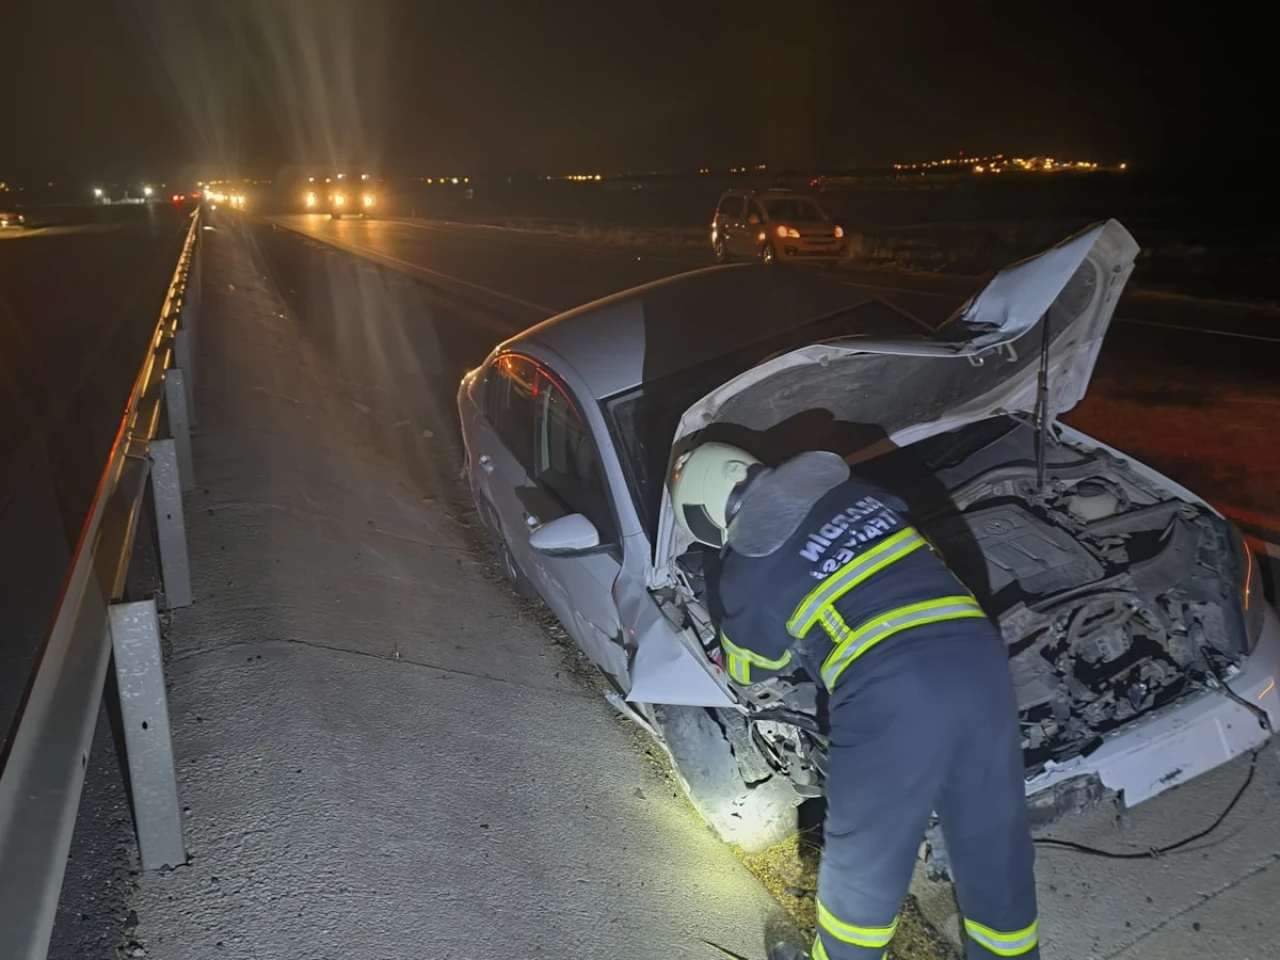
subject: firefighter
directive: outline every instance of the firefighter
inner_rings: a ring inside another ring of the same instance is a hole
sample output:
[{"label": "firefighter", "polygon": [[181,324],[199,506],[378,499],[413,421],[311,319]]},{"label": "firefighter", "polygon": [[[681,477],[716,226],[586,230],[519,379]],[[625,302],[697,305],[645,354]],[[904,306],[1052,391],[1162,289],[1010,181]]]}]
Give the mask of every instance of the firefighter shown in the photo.
[{"label": "firefighter", "polygon": [[[968,941],[968,958],[1039,958],[1032,846],[1027,815],[1016,701],[1003,639],[974,598],[906,518],[903,502],[853,477],[843,458],[828,452],[807,452],[769,469],[746,451],[725,444],[705,443],[677,459],[670,490],[677,520],[689,537],[722,551],[718,593],[721,641],[728,672],[738,685],[802,668],[826,691],[828,708],[827,810],[817,898],[818,933],[808,955],[815,960],[880,960],[887,955],[923,835],[934,812],[940,819]],[[805,951],[780,943],[770,955],[776,960],[800,960]]]}]

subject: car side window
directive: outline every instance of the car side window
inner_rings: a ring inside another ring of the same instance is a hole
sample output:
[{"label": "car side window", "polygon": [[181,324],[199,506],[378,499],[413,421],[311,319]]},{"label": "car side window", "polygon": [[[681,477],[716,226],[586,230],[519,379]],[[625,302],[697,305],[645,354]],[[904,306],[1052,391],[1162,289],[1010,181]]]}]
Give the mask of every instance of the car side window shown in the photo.
[{"label": "car side window", "polygon": [[496,378],[489,388],[490,408],[495,429],[503,443],[527,470],[532,473],[535,435],[536,409],[534,394],[536,383],[536,367],[529,359],[512,354],[506,354],[498,358],[494,371]]},{"label": "car side window", "polygon": [[747,218],[748,222],[754,225],[764,223],[764,215],[760,206],[755,200],[749,200],[747,207]]},{"label": "car side window", "polygon": [[558,384],[540,374],[537,384],[538,417],[534,475],[536,480],[556,497],[568,511],[583,514],[595,524],[603,544],[618,542],[602,465],[590,431],[573,401]]},{"label": "car side window", "polygon": [[729,219],[734,220],[740,219],[743,205],[743,198],[731,195],[723,197],[719,204],[718,211],[719,214]]}]

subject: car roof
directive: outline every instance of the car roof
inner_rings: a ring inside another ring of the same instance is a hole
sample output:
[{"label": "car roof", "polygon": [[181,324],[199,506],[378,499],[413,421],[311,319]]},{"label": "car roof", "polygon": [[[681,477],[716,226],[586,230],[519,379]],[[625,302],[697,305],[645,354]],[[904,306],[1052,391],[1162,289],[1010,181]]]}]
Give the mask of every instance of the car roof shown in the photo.
[{"label": "car roof", "polygon": [[500,350],[542,347],[570,366],[594,399],[603,399],[714,358],[747,344],[867,301],[853,287],[804,268],[745,263],[697,269],[616,294],[548,319],[501,344]]}]

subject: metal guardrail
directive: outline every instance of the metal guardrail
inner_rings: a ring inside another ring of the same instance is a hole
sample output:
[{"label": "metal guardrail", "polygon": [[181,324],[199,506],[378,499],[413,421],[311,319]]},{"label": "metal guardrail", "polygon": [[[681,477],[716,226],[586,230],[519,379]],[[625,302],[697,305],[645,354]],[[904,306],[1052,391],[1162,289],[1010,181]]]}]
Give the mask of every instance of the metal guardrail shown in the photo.
[{"label": "metal guardrail", "polygon": [[[135,822],[144,870],[186,862],[176,787],[155,600],[122,602],[139,521],[150,491],[166,608],[190,605],[191,590],[181,492],[194,484],[190,434],[194,391],[194,349],[200,294],[200,211],[192,217],[180,258],[70,563],[0,769],[0,956],[8,960],[46,960],[109,662],[114,657]],[[166,420],[169,437],[157,437]]]}]

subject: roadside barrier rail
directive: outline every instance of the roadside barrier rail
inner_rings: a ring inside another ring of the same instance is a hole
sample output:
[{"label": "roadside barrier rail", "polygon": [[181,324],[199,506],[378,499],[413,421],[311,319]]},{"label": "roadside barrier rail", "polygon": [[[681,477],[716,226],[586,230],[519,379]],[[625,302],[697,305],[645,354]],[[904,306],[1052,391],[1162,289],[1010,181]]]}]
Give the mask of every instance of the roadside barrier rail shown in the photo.
[{"label": "roadside barrier rail", "polygon": [[163,605],[170,610],[192,602],[182,496],[194,483],[189,429],[194,419],[195,348],[201,284],[201,213],[193,214],[179,260],[63,582],[62,590],[12,729],[7,755],[0,757],[0,956],[8,960],[46,960],[92,741],[102,702],[108,666],[113,657],[133,811],[143,869],[149,870],[186,863],[170,736],[156,599],[125,602],[125,587],[141,516],[149,501],[153,505],[152,528],[159,552]]}]

